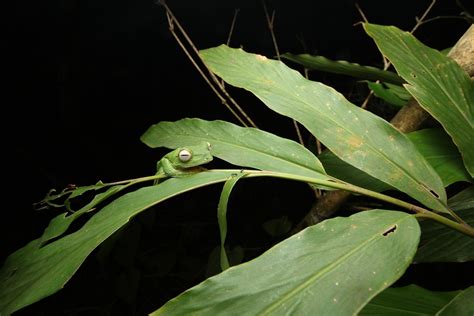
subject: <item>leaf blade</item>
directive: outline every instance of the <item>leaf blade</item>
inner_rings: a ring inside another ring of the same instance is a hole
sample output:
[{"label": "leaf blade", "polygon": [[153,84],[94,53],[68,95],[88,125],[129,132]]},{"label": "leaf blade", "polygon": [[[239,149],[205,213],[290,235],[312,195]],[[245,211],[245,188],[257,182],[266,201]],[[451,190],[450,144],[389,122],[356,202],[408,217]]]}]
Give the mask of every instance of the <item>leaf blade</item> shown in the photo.
[{"label": "leaf blade", "polygon": [[64,286],[91,252],[102,242],[130,220],[135,215],[151,206],[175,195],[201,186],[224,181],[231,175],[231,172],[203,172],[186,177],[169,179],[156,186],[142,188],[121,197],[106,206],[92,217],[80,230],[41,247],[42,238],[33,241],[9,256],[0,271],[0,311],[4,314],[9,314],[56,292]]},{"label": "leaf blade", "polygon": [[239,179],[240,179],[246,175],[245,173],[241,173],[237,174],[234,174],[225,182],[219,199],[217,216],[218,220],[218,224],[220,233],[220,262],[221,270],[223,271],[229,268],[229,261],[226,253],[225,246],[225,242],[227,234],[227,207],[229,198],[233,188]]},{"label": "leaf blade", "polygon": [[471,303],[474,301],[474,286],[471,286],[459,293],[456,297],[452,299],[452,301],[441,310],[437,315],[445,316],[454,315],[474,315],[474,304]]},{"label": "leaf blade", "polygon": [[395,73],[370,66],[366,66],[342,60],[331,60],[323,56],[318,56],[306,54],[300,54],[284,53],[281,57],[296,63],[300,64],[309,69],[322,71],[353,76],[353,77],[371,80],[379,80],[395,84],[403,84],[405,81]]},{"label": "leaf blade", "polygon": [[[238,266],[231,267],[224,272],[205,281],[168,302],[151,315],[174,315],[193,314],[197,315],[242,314],[269,314],[276,315],[292,313],[299,314],[335,315],[356,313],[374,296],[397,279],[409,264],[416,248],[419,236],[419,227],[413,216],[405,213],[381,210],[359,213],[348,218],[341,217],[328,220],[307,229],[278,244],[256,259]],[[395,225],[397,228],[391,233],[383,234]]]},{"label": "leaf blade", "polygon": [[[430,220],[424,220],[419,223],[422,230],[421,239],[417,253],[414,259],[414,263],[433,262],[466,262],[474,260],[474,238],[465,235],[438,223]],[[470,186],[448,200],[448,204],[452,210],[468,224],[474,227],[474,186]]]},{"label": "leaf blade", "polygon": [[212,155],[236,165],[271,171],[285,172],[322,179],[328,179],[323,167],[319,161],[308,149],[293,141],[253,128],[245,128],[223,121],[207,121],[199,119],[184,119],[174,122],[161,122],[150,127],[141,137],[141,141],[153,148],[163,146],[171,148],[193,144],[202,141],[210,142]]},{"label": "leaf blade", "polygon": [[240,49],[233,49],[221,44],[221,46],[204,50],[199,53],[209,68],[227,82],[237,87],[245,88],[253,93],[274,111],[297,120],[303,125],[340,158],[356,167],[410,195],[426,205],[440,212],[449,212],[446,208],[446,194],[439,177],[406,137],[383,119],[352,104],[339,93],[333,89],[320,83],[309,81],[296,71],[289,68],[279,61],[270,60],[263,56],[247,53]]},{"label": "leaf blade", "polygon": [[368,35],[372,37],[382,53],[392,62],[397,71],[408,83],[405,87],[425,110],[441,123],[444,128],[451,137],[461,153],[465,165],[470,174],[474,177],[474,149],[473,145],[474,139],[474,84],[465,71],[453,60],[436,50],[430,48],[421,43],[412,35],[393,26],[383,26],[365,23],[364,27]]},{"label": "leaf blade", "polygon": [[358,315],[374,315],[395,316],[407,314],[420,315],[434,315],[451,302],[451,300],[459,294],[459,291],[444,292],[434,292],[415,285],[409,285],[409,286],[394,288],[388,288],[379,294],[364,307]]},{"label": "leaf blade", "polygon": [[[463,164],[462,159],[456,147],[452,142],[450,137],[443,131],[437,128],[430,128],[412,132],[406,134],[415,146],[440,177],[445,187],[457,182],[471,182],[472,178],[466,170]],[[329,151],[327,151],[318,156],[328,174],[344,181],[378,192],[388,190],[393,188],[387,184],[342,161]]]}]

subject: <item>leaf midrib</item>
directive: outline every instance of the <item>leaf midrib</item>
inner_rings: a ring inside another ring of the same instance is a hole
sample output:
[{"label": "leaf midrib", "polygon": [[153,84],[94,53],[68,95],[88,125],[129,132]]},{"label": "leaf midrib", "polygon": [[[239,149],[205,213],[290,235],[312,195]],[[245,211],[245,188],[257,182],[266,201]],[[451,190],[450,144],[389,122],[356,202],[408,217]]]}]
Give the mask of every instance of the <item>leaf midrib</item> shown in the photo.
[{"label": "leaf midrib", "polygon": [[[383,152],[378,151],[371,143],[364,140],[364,145],[368,146],[371,151],[376,155],[380,156],[389,163],[395,167],[395,169],[400,169],[406,177],[415,183],[415,188],[417,188],[421,185],[424,189],[423,183],[419,181],[410,174],[404,167],[400,166],[397,162],[393,161]],[[334,125],[346,131],[350,136],[354,136],[359,137],[359,135],[346,128],[334,119],[318,109],[316,109],[320,114],[328,120]],[[290,93],[296,100],[301,102],[306,105],[307,108],[311,110],[315,108],[305,99],[307,98],[302,98],[295,94],[293,89],[289,91],[280,88],[281,92]],[[444,205],[440,201],[440,200],[432,196],[430,192],[425,192],[431,199],[437,201],[444,209]],[[307,81],[303,81],[305,85],[309,86],[309,88],[314,88],[311,86],[313,82],[308,80]],[[428,164],[424,164],[428,171],[430,167]],[[378,179],[390,185],[394,185],[392,183],[388,183],[381,179]],[[305,78],[298,78],[299,80],[304,79]],[[350,104],[350,101],[345,100]],[[375,177],[379,177],[376,174]],[[345,160],[340,157],[340,159]],[[358,109],[358,107],[354,107]],[[365,172],[365,170],[361,170]],[[357,111],[356,109],[353,110]]]},{"label": "leaf midrib", "polygon": [[[464,112],[459,108],[459,105],[446,90],[444,86],[438,81],[431,70],[426,67],[425,63],[422,62],[419,57],[420,54],[414,54],[410,48],[405,41],[402,33],[400,36],[396,36],[397,32],[392,32],[399,40],[399,41],[406,50],[410,52],[410,54],[425,71],[431,78],[442,91],[445,95],[458,111],[464,119],[464,121],[468,123],[472,128],[474,123],[466,117]],[[415,86],[414,85],[407,80],[411,86]],[[433,112],[427,109],[425,109],[429,112]],[[412,80],[417,81],[419,85],[419,80]],[[406,63],[402,62],[405,66],[406,66]],[[419,47],[418,43],[415,44]],[[424,85],[421,86],[425,89]]]},{"label": "leaf midrib", "polygon": [[[269,315],[272,311],[276,309],[292,298],[308,288],[310,286],[318,279],[323,276],[328,274],[339,267],[341,262],[345,259],[351,257],[355,253],[361,250],[367,245],[380,238],[380,232],[376,232],[373,236],[357,246],[347,253],[341,256],[336,260],[326,266],[322,269],[318,271],[312,276],[310,277],[300,285],[293,290],[288,291],[286,295],[280,299],[269,305],[266,309],[261,312],[262,315]],[[392,226],[408,219],[408,215],[401,218],[397,221],[391,224]],[[400,227],[397,228],[400,229]]]}]

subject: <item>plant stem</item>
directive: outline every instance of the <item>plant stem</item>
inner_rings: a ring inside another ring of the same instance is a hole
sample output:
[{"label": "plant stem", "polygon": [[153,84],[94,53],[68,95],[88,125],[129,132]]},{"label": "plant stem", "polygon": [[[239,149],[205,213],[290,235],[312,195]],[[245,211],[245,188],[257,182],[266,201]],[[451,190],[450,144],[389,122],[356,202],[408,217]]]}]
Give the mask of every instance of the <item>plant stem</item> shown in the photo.
[{"label": "plant stem", "polygon": [[438,214],[433,212],[427,211],[429,212],[423,213],[419,213],[415,215],[416,217],[427,218],[434,220],[438,222],[454,229],[462,233],[471,237],[474,237],[474,229],[466,223],[463,220],[463,223],[458,223]]},{"label": "plant stem", "polygon": [[108,186],[125,184],[131,183],[129,184],[135,184],[148,181],[156,180],[168,177],[164,174],[158,174],[156,175],[143,177],[125,180],[117,181],[115,182],[103,183],[103,186]]},{"label": "plant stem", "polygon": [[270,176],[272,177],[288,179],[310,183],[347,191],[367,196],[392,204],[399,206],[417,214],[416,217],[422,217],[431,219],[450,227],[460,232],[469,236],[474,237],[474,228],[465,223],[466,222],[459,223],[426,209],[384,194],[363,188],[335,179],[325,180],[291,174],[269,171],[247,170],[240,170],[240,172],[244,172],[248,174],[248,177]]},{"label": "plant stem", "polygon": [[[217,172],[227,171],[237,173],[246,173],[245,177],[262,177],[266,176],[294,180],[342,190],[367,196],[395,205],[399,206],[412,212],[416,213],[416,217],[428,218],[435,221],[452,228],[468,236],[474,237],[474,228],[470,226],[462,220],[460,223],[456,222],[436,213],[423,208],[387,195],[350,184],[328,176],[328,179],[322,179],[272,171],[248,170],[238,169],[213,169],[206,172],[219,171]],[[107,186],[123,184],[128,184],[132,185],[142,182],[151,181],[168,177],[164,174],[159,174],[157,175],[149,176],[116,182],[106,183],[103,185]]]}]

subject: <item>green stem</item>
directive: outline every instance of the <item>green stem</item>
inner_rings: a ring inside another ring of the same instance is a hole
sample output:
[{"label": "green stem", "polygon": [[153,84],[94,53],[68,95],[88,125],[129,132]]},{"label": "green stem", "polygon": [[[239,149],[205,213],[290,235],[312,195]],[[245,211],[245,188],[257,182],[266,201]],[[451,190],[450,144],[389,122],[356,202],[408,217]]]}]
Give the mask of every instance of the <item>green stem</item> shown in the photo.
[{"label": "green stem", "polygon": [[[454,221],[426,209],[384,194],[353,185],[328,176],[329,180],[278,172],[272,171],[248,170],[230,170],[216,169],[214,170],[208,170],[208,172],[217,171],[228,171],[236,173],[245,173],[247,177],[260,177],[267,176],[293,180],[320,185],[331,188],[338,189],[367,196],[395,205],[399,206],[412,212],[417,213],[417,217],[429,218],[454,229],[469,236],[474,237],[474,228],[470,226],[461,219],[456,216],[459,222]],[[121,181],[109,183],[105,183],[106,186],[122,184],[128,184],[133,185],[141,182],[150,181],[167,177],[166,175],[162,174]]]},{"label": "green stem", "polygon": [[335,180],[325,180],[291,174],[269,171],[247,170],[240,170],[240,172],[245,172],[250,177],[268,176],[293,180],[316,184],[337,189],[339,189],[367,196],[399,206],[417,214],[417,217],[422,217],[431,219],[450,227],[460,232],[469,236],[474,237],[474,228],[473,228],[464,222],[459,223],[426,209],[384,194],[366,189],[334,179]]},{"label": "green stem", "polygon": [[427,213],[421,213],[414,215],[417,217],[426,218],[434,220],[438,222],[454,229],[462,233],[471,237],[474,237],[474,229],[466,223],[463,220],[463,223],[458,223],[451,220],[445,217],[433,212],[429,212]]},{"label": "green stem", "polygon": [[157,175],[142,177],[133,179],[123,180],[115,182],[104,183],[103,185],[105,186],[109,186],[125,184],[131,183],[129,184],[135,184],[143,182],[161,179],[168,177],[164,174],[157,174]]}]

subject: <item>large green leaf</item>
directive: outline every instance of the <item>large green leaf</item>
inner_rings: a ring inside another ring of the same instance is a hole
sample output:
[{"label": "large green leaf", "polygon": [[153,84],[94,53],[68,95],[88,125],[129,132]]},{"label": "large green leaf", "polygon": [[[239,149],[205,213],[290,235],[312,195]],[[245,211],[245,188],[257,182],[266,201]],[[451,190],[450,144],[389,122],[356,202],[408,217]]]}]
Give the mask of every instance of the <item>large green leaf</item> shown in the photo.
[{"label": "large green leaf", "polygon": [[[414,262],[418,263],[425,262],[465,262],[474,260],[474,238],[470,237],[437,222],[429,220],[422,220],[420,224],[422,232],[419,248],[415,257]],[[448,204],[457,215],[470,225],[474,227],[474,186],[470,186],[453,197],[448,200]]]},{"label": "large green leaf", "polygon": [[[440,177],[445,187],[456,182],[464,181],[469,182],[473,180],[464,167],[461,157],[456,147],[452,142],[451,138],[441,129],[432,128],[417,131],[407,134],[408,138],[412,141],[416,148],[434,169]],[[355,168],[341,160],[329,151],[325,151],[318,157],[324,166],[328,174],[332,176],[350,183],[375,191],[384,191],[392,188],[387,184],[382,182]]]},{"label": "large green leaf", "polygon": [[452,299],[450,303],[445,306],[437,315],[441,316],[464,315],[474,315],[474,286],[472,286],[459,293],[456,297]]},{"label": "large green leaf", "polygon": [[309,69],[352,76],[358,78],[372,80],[380,80],[386,82],[397,84],[401,84],[405,82],[402,78],[395,73],[390,71],[386,71],[372,66],[365,66],[355,63],[340,60],[334,61],[322,56],[318,56],[306,54],[299,54],[299,55],[288,53],[284,53],[281,57],[296,63],[300,64]]},{"label": "large green leaf", "polygon": [[388,103],[395,106],[399,108],[403,107],[407,103],[411,96],[403,87],[391,84],[374,82],[367,82],[368,86],[375,96],[382,99]]},{"label": "large green leaf", "polygon": [[375,41],[380,50],[393,64],[397,71],[408,83],[405,87],[426,111],[441,123],[461,152],[465,165],[470,174],[474,177],[474,83],[465,71],[453,60],[439,52],[424,45],[408,32],[404,32],[393,26],[384,26],[369,24],[364,24],[365,30]]},{"label": "large green leaf", "polygon": [[244,52],[242,49],[235,49],[222,45],[215,48],[207,49],[200,52],[201,56],[209,68],[231,85],[244,88],[252,92],[274,111],[292,118],[300,122],[337,156],[350,164],[408,194],[433,209],[442,212],[446,212],[446,195],[440,178],[407,138],[387,122],[375,115],[352,104],[335,90],[320,83],[309,81],[296,71],[289,68],[280,61],[270,60],[263,56]]},{"label": "large green leaf", "polygon": [[236,165],[271,171],[284,172],[322,179],[328,179],[323,167],[319,161],[308,149],[293,141],[253,128],[245,128],[223,121],[207,121],[199,119],[184,119],[174,122],[161,122],[150,127],[141,137],[142,142],[153,148],[162,146],[172,148],[189,145],[205,141],[210,143],[212,155]]},{"label": "large green leaf", "polygon": [[411,261],[417,246],[420,233],[418,223],[412,215],[396,211],[375,210],[356,214],[347,218],[340,217],[327,220],[317,225],[310,227],[278,244],[254,260],[230,268],[218,275],[208,279],[168,302],[151,315],[347,315],[355,314],[373,297],[387,287],[401,276]]},{"label": "large green leaf", "polygon": [[[8,257],[0,272],[0,315],[7,315],[56,292],[64,286],[77,270],[87,257],[98,245],[124,225],[134,216],[146,209],[166,199],[181,193],[209,184],[224,181],[231,176],[232,171],[220,172],[204,172],[187,177],[170,179],[156,186],[146,187],[120,197],[105,207],[91,218],[81,229],[62,238],[40,247],[44,238],[40,238],[31,242]],[[49,231],[56,231],[49,225]]]},{"label": "large green leaf", "polygon": [[452,140],[443,130],[436,128],[431,128],[409,133],[407,136],[415,145],[417,149],[425,158],[438,174],[442,180],[445,187],[456,182],[464,181],[468,182],[472,181],[472,178],[467,171],[463,164],[461,156],[455,145],[453,144]]},{"label": "large green leaf", "polygon": [[324,150],[318,157],[328,174],[334,177],[349,183],[374,191],[380,192],[388,190],[394,188],[389,185],[369,175],[363,171],[345,162],[328,150]]},{"label": "large green leaf", "polygon": [[415,285],[410,285],[405,287],[393,288],[388,288],[378,295],[367,304],[358,315],[377,315],[389,316],[412,315],[435,315],[453,301],[460,292],[461,291],[439,292],[430,291]]}]

